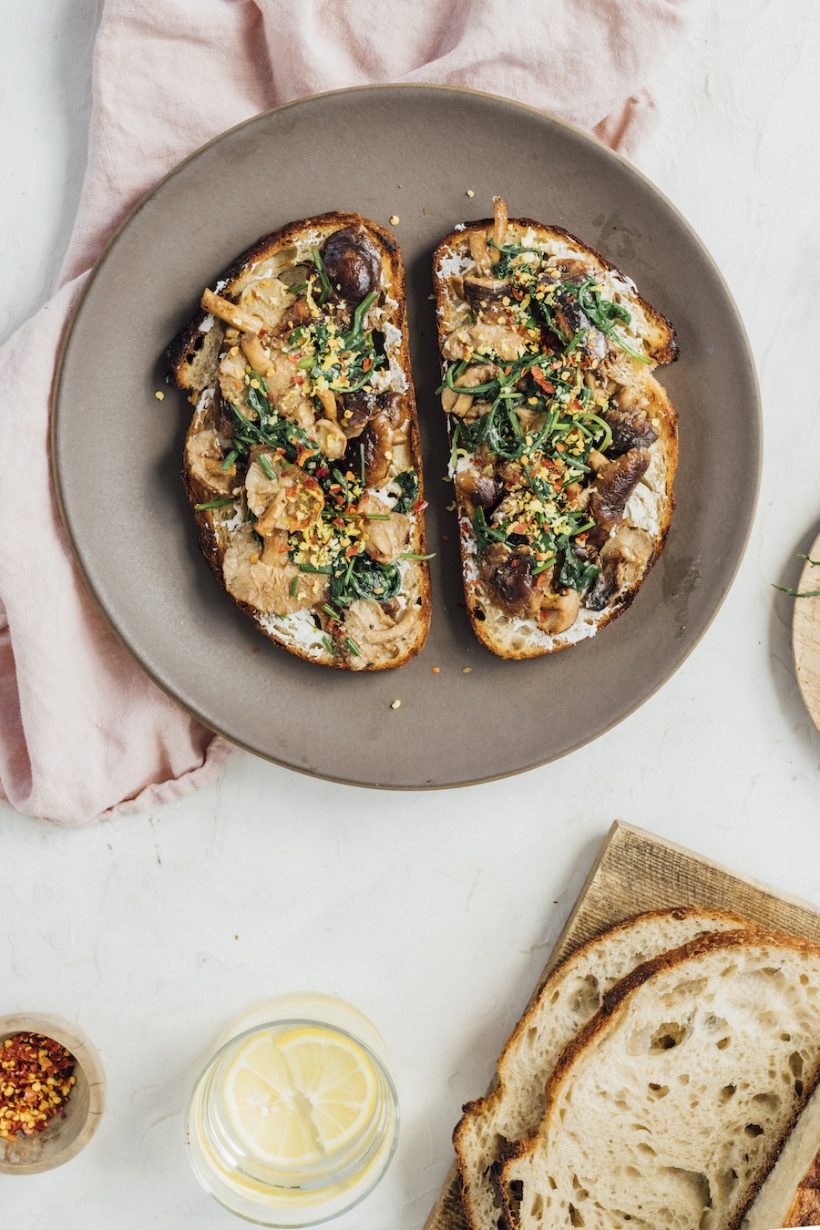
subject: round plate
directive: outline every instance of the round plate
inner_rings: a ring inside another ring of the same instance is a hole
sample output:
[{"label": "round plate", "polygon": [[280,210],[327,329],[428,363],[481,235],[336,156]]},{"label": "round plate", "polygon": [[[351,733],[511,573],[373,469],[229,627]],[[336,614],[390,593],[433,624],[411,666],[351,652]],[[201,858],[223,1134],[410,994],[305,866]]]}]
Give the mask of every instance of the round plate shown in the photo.
[{"label": "round plate", "polygon": [[[62,512],[87,582],[119,636],[158,683],[206,724],[246,748],[296,769],[351,783],[412,788],[464,784],[520,771],[564,754],[600,734],[649,697],[683,661],[711,621],[731,582],[744,549],[755,505],[760,445],[759,403],[753,363],[735,306],[715,265],[681,216],[638,171],[591,138],[554,118],[507,100],[458,89],[389,85],[330,93],[274,110],[231,130],[186,160],[141,203],[99,262],[78,310],[65,348],[56,397],[53,444]],[[431,634],[422,655],[396,672],[350,674],[306,664],[266,641],[219,589],[200,553],[179,475],[184,431],[192,410],[181,393],[155,399],[164,378],[163,349],[196,308],[202,289],[256,238],[290,221],[329,210],[354,210],[394,229],[407,267],[412,359],[423,441],[434,603]],[[494,193],[505,195],[511,212],[566,227],[634,278],[643,295],[672,320],[678,332],[681,360],[660,374],[680,415],[681,460],[676,487],[678,506],[665,552],[629,610],[597,638],[555,655],[527,662],[502,661],[479,647],[463,606],[452,486],[444,482],[447,452],[444,416],[434,391],[439,380],[430,274],[431,254],[439,239],[461,220],[489,215]]]}]

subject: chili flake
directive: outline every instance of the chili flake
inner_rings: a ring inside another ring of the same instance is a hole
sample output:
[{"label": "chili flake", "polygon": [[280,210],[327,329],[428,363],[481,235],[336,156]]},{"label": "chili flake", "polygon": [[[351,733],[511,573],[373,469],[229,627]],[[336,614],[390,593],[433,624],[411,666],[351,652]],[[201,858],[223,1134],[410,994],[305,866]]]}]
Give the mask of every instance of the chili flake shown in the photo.
[{"label": "chili flake", "polygon": [[18,1135],[31,1136],[43,1130],[61,1110],[76,1083],[74,1057],[58,1041],[38,1034],[25,1032],[5,1039],[0,1044],[0,1139],[12,1140]]}]

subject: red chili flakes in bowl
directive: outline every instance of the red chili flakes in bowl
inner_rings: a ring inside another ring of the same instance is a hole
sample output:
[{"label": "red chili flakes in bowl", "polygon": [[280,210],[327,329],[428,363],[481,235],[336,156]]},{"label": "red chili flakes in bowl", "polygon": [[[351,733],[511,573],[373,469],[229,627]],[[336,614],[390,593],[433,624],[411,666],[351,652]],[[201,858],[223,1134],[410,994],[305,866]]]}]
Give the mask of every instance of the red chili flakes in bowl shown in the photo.
[{"label": "red chili flakes in bowl", "polygon": [[74,1057],[57,1041],[39,1034],[23,1032],[4,1039],[0,1044],[0,1138],[9,1140],[20,1134],[31,1136],[43,1130],[62,1109],[76,1082]]}]

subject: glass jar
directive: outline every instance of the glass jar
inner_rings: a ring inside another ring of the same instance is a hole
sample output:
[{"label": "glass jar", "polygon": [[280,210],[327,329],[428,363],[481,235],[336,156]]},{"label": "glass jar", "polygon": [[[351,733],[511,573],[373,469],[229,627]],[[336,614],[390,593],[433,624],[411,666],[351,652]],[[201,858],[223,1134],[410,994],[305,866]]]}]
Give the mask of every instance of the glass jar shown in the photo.
[{"label": "glass jar", "polygon": [[268,1227],[311,1227],[346,1212],[371,1192],[388,1168],[397,1144],[399,1117],[397,1094],[384,1060],[385,1044],[371,1022],[353,1007],[328,995],[288,995],[260,1003],[241,1016],[220,1038],[215,1052],[194,1087],[187,1114],[186,1135],[190,1164],[203,1187],[227,1209],[251,1222]]}]

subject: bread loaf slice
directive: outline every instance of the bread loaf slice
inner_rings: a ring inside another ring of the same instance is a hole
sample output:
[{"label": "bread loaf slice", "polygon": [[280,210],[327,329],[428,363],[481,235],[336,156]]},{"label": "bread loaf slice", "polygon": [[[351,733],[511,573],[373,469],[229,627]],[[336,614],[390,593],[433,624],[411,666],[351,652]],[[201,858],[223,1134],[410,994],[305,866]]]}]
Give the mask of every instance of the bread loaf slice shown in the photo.
[{"label": "bread loaf slice", "polygon": [[453,1135],[462,1185],[462,1201],[471,1230],[496,1230],[501,1210],[491,1176],[511,1145],[536,1132],[544,1114],[546,1085],[563,1050],[599,1009],[606,993],[638,965],[703,934],[747,927],[745,920],[723,911],[681,908],[649,913],[622,922],[577,950],[550,974],[535,996],[507,1042],[499,1060],[495,1087],[489,1095],[465,1106],[464,1113]]},{"label": "bread loaf slice", "polygon": [[566,648],[596,634],[629,605],[664,546],[674,504],[673,485],[677,462],[677,415],[653,370],[678,355],[673,328],[666,319],[637,293],[635,282],[566,230],[524,218],[508,218],[504,201],[494,197],[495,217],[462,225],[443,239],[434,255],[433,270],[443,382],[440,391],[451,441],[451,472],[455,485],[466,606],[477,638],[489,649],[503,658],[531,658]]},{"label": "bread loaf slice", "polygon": [[184,450],[183,481],[198,526],[201,549],[221,586],[264,635],[297,656],[322,665],[356,671],[399,667],[420,650],[429,629],[431,599],[425,548],[422,464],[406,324],[404,271],[398,248],[389,232],[357,214],[333,212],[293,223],[261,239],[203,293],[201,310],[168,349],[172,377],[194,405]]},{"label": "bread loaf slice", "polygon": [[605,996],[602,1008],[560,1058],[547,1091],[547,1108],[537,1135],[503,1165],[499,1187],[506,1226],[518,1230],[557,1230],[581,1225],[590,1230],[736,1230],[777,1158],[785,1140],[820,1076],[820,945],[783,936],[737,931],[702,938],[642,965]]},{"label": "bread loaf slice", "polygon": [[742,1230],[779,1230],[783,1228],[820,1226],[820,1089],[818,1089],[803,1112],[742,1225]]}]

